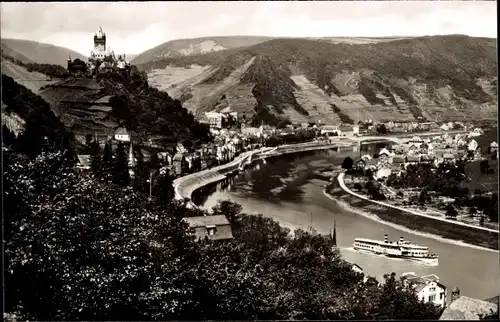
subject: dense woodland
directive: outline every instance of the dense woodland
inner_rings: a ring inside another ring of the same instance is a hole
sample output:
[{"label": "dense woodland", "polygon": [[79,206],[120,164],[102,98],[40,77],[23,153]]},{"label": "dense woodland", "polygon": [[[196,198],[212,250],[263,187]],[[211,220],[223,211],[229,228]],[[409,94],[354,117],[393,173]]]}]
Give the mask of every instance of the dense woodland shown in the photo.
[{"label": "dense woodland", "polygon": [[[241,206],[228,202],[218,203],[212,213],[226,215],[232,224],[234,239],[226,242],[195,241],[182,217],[203,214],[172,200],[171,182],[161,180],[152,199],[138,189],[132,189],[124,172],[104,169],[124,167],[124,148],[118,147],[114,161],[107,146],[101,154],[93,154],[92,170],[88,172],[77,171],[71,149],[58,142],[68,134],[61,130],[57,136],[46,135],[38,149],[25,151],[17,142],[24,134],[17,138],[11,133],[9,142],[2,142],[3,164],[5,259],[5,310],[21,319],[38,320],[138,320],[265,319],[436,319],[441,311],[432,305],[419,302],[413,291],[402,287],[401,281],[390,273],[382,284],[371,278],[365,283],[362,275],[353,271],[351,265],[343,261],[331,239],[299,230],[292,234],[273,220],[260,216],[242,214]],[[44,111],[45,103],[28,93],[20,91],[10,96],[9,107],[26,104],[28,110]],[[24,132],[30,132],[33,125],[39,135],[61,127],[52,125],[52,116],[39,118],[39,125],[29,122]],[[97,152],[96,146],[89,142],[90,148]]]}]

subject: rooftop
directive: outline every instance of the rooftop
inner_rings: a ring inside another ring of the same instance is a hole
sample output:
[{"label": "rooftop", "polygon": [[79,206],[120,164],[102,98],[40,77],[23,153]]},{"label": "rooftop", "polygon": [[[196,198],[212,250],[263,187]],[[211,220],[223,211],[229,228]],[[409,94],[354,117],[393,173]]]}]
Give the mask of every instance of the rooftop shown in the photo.
[{"label": "rooftop", "polygon": [[444,311],[439,320],[479,320],[479,314],[486,315],[493,313],[491,312],[496,312],[497,308],[496,304],[464,296],[460,296],[460,297],[452,302]]},{"label": "rooftop", "polygon": [[124,135],[128,134],[127,130],[125,128],[121,127],[117,129],[115,133],[115,134],[120,135]]},{"label": "rooftop", "polygon": [[182,218],[192,227],[204,227],[211,226],[216,225],[214,226],[231,225],[225,215],[216,215],[214,216],[206,216],[188,217]]},{"label": "rooftop", "polygon": [[85,167],[89,167],[91,164],[91,155],[77,155],[78,159],[81,165]]}]

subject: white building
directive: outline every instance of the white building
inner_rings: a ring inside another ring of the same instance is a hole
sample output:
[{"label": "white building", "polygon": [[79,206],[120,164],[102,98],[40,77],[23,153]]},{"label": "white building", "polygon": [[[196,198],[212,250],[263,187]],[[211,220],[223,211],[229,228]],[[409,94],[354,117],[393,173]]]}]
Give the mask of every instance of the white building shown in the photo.
[{"label": "white building", "polygon": [[212,111],[210,112],[206,112],[205,115],[208,120],[208,122],[210,126],[211,127],[219,129],[222,127],[222,122],[223,116],[222,114],[217,112]]},{"label": "white building", "polygon": [[359,134],[359,127],[358,125],[354,125],[353,128],[353,134],[354,136],[358,136]]},{"label": "white building", "polygon": [[115,133],[115,140],[126,142],[130,142],[130,137],[126,129],[122,127],[121,127],[117,129]]},{"label": "white building", "polygon": [[341,130],[337,127],[339,126],[331,125],[326,125],[321,128],[321,135],[327,134],[325,135],[336,135],[340,136],[341,132]]},{"label": "white building", "polygon": [[483,133],[482,129],[478,128],[476,128],[468,134],[468,137],[477,137],[482,135]]},{"label": "white building", "polygon": [[469,143],[467,147],[469,151],[476,151],[477,147],[478,149],[478,144],[473,138]]},{"label": "white building", "polygon": [[445,286],[439,282],[439,277],[433,274],[422,276],[417,276],[414,272],[401,274],[404,278],[404,282],[407,287],[412,287],[417,294],[419,300],[423,301],[427,303],[432,303],[438,306],[445,307],[446,305],[446,296],[447,290]]}]

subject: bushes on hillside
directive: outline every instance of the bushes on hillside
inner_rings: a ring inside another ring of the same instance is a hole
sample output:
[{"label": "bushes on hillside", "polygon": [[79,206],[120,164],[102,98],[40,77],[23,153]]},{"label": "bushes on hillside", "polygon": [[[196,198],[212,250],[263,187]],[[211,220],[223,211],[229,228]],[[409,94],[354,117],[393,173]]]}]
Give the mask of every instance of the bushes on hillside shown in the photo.
[{"label": "bushes on hillside", "polygon": [[71,135],[66,132],[58,117],[56,117],[50,108],[49,104],[43,100],[40,96],[36,95],[23,86],[16,83],[12,78],[2,74],[2,101],[6,106],[6,112],[9,113],[13,112],[20,116],[25,122],[25,129],[11,144],[12,148],[17,151],[33,157],[37,156],[43,149],[49,150],[62,149],[70,150]]}]

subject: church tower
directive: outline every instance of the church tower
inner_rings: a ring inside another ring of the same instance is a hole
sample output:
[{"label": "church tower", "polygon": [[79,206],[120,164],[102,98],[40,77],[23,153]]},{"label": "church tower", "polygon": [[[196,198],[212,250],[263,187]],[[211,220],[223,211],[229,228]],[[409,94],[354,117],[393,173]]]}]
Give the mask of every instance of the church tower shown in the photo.
[{"label": "church tower", "polygon": [[103,59],[106,55],[106,35],[103,31],[101,27],[99,27],[98,31],[95,33],[94,38],[94,52],[95,58],[99,59]]}]

